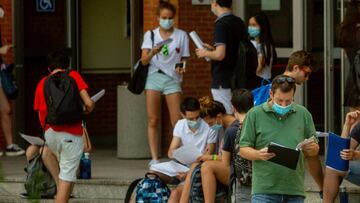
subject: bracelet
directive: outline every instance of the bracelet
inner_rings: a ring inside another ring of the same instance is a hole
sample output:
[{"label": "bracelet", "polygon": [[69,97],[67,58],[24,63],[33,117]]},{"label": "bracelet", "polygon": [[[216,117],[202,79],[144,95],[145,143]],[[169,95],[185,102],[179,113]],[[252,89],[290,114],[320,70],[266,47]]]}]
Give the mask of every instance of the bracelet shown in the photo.
[{"label": "bracelet", "polygon": [[213,155],[212,156],[212,160],[216,161],[217,159],[217,155],[215,154]]}]

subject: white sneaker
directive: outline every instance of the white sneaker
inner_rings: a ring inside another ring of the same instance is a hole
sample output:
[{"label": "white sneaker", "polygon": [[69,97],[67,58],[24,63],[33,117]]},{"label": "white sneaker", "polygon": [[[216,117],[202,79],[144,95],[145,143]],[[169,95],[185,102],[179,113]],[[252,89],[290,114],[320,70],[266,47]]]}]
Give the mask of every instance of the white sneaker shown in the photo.
[{"label": "white sneaker", "polygon": [[152,159],[148,164],[149,169],[153,164],[157,164],[161,162],[158,160]]},{"label": "white sneaker", "polygon": [[4,151],[0,149],[0,156],[3,156],[4,155]]},{"label": "white sneaker", "polygon": [[6,156],[20,156],[25,154],[25,151],[16,144],[12,144],[10,148],[6,148],[5,153]]}]

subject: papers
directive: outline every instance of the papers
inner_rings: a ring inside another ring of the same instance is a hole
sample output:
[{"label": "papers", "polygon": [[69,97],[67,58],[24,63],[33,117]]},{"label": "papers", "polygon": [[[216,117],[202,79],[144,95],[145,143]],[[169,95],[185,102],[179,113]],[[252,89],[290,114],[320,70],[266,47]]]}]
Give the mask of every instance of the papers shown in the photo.
[{"label": "papers", "polygon": [[99,99],[103,97],[105,93],[105,89],[103,89],[91,97],[91,99],[93,102],[97,102]]},{"label": "papers", "polygon": [[165,40],[160,42],[155,45],[156,47],[160,47],[170,43],[174,40],[171,38],[169,38]]},{"label": "papers", "polygon": [[[203,43],[199,36],[198,35],[195,31],[193,31],[189,33],[190,36],[193,41],[198,49],[205,49],[203,45]],[[210,61],[210,59],[206,57],[205,58],[206,61]]]},{"label": "papers", "polygon": [[340,152],[344,149],[349,149],[350,147],[350,139],[348,138],[343,138],[333,133],[329,133],[329,137],[327,151],[326,163],[326,167],[337,171],[344,172],[348,171],[349,167],[349,160],[343,160],[340,156]]},{"label": "papers", "polygon": [[21,137],[25,139],[28,142],[33,145],[42,146],[44,144],[44,140],[38,137],[26,135],[22,133],[19,133]]},{"label": "papers", "polygon": [[274,153],[277,155],[276,156],[268,160],[272,162],[289,168],[295,170],[297,166],[298,160],[300,155],[300,151],[289,148],[273,142],[272,141],[268,147],[268,152],[270,153]]},{"label": "papers", "polygon": [[178,175],[178,173],[182,172],[186,172],[189,171],[189,168],[185,166],[174,161],[168,161],[170,162],[165,162],[157,164],[155,164],[151,165],[150,170],[151,170],[162,173],[171,177]]},{"label": "papers", "polygon": [[186,144],[177,149],[173,151],[173,158],[174,158],[180,162],[187,165],[190,165],[195,162],[198,157],[202,155],[202,154],[195,145],[190,144]]},{"label": "papers", "polygon": [[296,149],[298,150],[302,150],[302,146],[305,144],[313,142],[317,142],[316,138],[313,136],[309,138],[304,140],[297,145]]}]

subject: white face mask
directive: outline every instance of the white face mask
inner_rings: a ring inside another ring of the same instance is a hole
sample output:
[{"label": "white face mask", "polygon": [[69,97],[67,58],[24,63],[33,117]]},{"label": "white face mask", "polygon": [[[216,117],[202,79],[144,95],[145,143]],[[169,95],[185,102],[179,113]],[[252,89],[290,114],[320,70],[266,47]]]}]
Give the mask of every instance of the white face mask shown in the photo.
[{"label": "white face mask", "polygon": [[0,8],[0,18],[4,18],[5,12],[3,8]]}]

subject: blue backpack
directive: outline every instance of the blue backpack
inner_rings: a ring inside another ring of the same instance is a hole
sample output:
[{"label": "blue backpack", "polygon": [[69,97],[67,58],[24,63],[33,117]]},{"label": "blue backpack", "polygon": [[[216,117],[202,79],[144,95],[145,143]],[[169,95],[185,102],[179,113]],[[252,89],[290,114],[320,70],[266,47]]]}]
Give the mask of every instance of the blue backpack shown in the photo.
[{"label": "blue backpack", "polygon": [[163,183],[161,179],[155,174],[151,173],[147,173],[143,179],[137,184],[136,189],[136,202],[139,203],[166,203],[168,200],[170,196],[170,190],[165,183]]},{"label": "blue backpack", "polygon": [[[263,85],[253,90],[252,91],[254,102],[254,106],[260,105],[261,104],[267,101],[270,96],[271,82],[269,81],[266,82],[270,82],[270,84]],[[264,83],[264,82],[265,81],[261,82]]]}]

